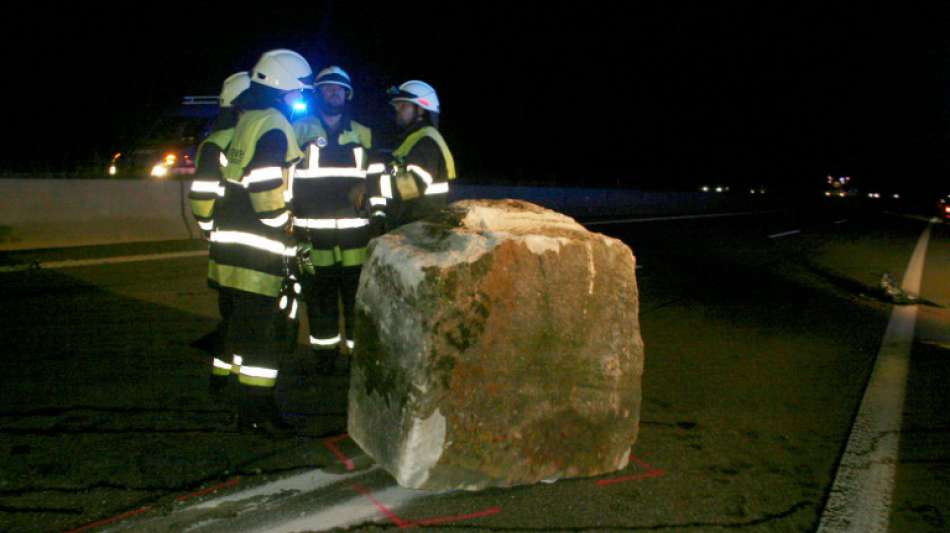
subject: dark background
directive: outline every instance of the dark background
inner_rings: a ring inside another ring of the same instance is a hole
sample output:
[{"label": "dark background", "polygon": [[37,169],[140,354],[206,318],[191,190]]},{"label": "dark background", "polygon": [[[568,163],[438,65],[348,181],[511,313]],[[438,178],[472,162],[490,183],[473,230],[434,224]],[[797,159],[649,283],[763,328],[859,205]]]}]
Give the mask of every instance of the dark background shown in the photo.
[{"label": "dark background", "polygon": [[250,68],[261,53],[273,47],[292,48],[307,57],[315,71],[329,64],[341,64],[355,80],[357,116],[384,132],[391,119],[383,92],[387,86],[415,77],[435,85],[443,105],[442,129],[456,155],[462,178],[483,182],[611,185],[688,191],[705,182],[799,190],[821,188],[825,174],[849,174],[860,187],[899,191],[950,189],[948,147],[948,11],[944,3],[819,2],[409,2],[380,4],[325,0],[311,3],[263,3],[256,9],[236,3],[73,4],[33,3],[2,24],[6,133],[0,171],[73,175],[90,162],[101,163],[153,124],[156,117],[186,94],[217,94],[226,75]]}]

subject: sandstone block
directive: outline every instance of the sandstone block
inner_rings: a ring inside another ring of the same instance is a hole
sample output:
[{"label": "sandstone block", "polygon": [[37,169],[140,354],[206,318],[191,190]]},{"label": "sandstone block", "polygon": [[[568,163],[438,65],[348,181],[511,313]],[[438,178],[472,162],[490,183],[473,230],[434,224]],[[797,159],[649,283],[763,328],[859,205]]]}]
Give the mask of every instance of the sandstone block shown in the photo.
[{"label": "sandstone block", "polygon": [[518,485],[556,478],[594,476],[625,468],[638,431],[644,351],[638,321],[638,293],[633,252],[622,242],[587,230],[567,216],[524,202],[509,200],[466,200],[452,204],[439,215],[406,226],[374,240],[361,276],[357,302],[356,346],[351,373],[348,422],[350,436],[404,487],[438,490]]}]

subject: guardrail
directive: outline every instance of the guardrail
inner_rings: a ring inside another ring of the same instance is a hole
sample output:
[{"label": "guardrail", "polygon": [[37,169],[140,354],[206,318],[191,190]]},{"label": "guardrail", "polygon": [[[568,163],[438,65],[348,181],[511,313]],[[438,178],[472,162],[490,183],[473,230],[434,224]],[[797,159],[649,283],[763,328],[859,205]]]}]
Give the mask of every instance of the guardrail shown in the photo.
[{"label": "guardrail", "polygon": [[[191,216],[187,195],[191,181],[131,180],[0,179],[0,250],[12,250],[187,239],[197,238],[200,233]],[[617,189],[491,186],[453,184],[449,199],[476,198],[512,198],[526,200],[580,218],[601,218],[615,216],[649,216],[706,213],[750,207],[750,197],[705,193],[665,193]]]}]

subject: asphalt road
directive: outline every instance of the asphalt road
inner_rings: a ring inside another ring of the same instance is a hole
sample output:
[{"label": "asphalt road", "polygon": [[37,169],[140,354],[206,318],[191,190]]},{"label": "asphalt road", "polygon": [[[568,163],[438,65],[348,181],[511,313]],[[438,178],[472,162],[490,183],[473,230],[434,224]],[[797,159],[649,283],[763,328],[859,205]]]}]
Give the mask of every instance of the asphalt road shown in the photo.
[{"label": "asphalt road", "polygon": [[[818,526],[895,303],[878,287],[884,272],[900,281],[927,221],[894,215],[831,208],[756,215],[591,224],[590,228],[625,240],[637,256],[646,361],[641,431],[629,468],[614,475],[505,489],[434,494],[401,489],[345,436],[346,378],[318,378],[303,346],[285,368],[280,393],[283,410],[300,431],[296,438],[279,441],[235,432],[231,409],[206,397],[207,358],[199,340],[214,328],[216,317],[214,294],[204,287],[205,262],[196,243],[146,244],[0,256],[3,354],[0,395],[0,531],[119,530],[330,530],[378,531],[412,527],[472,531],[720,531],[812,531]],[[950,373],[950,224],[932,226],[910,359],[896,473],[889,517],[891,531],[947,531],[950,527],[950,400],[944,389]],[[107,258],[176,253],[144,261],[113,261]],[[49,268],[22,270],[32,260]]]}]

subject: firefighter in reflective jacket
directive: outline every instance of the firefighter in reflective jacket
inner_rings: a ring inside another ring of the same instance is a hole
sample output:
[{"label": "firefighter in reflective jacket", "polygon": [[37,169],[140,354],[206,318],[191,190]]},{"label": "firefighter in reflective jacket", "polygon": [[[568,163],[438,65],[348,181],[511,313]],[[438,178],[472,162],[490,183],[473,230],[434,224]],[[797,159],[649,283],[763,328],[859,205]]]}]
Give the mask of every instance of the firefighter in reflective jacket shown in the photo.
[{"label": "firefighter in reflective jacket", "polygon": [[291,212],[285,198],[288,176],[302,155],[290,124],[293,104],[302,97],[302,91],[311,89],[312,72],[306,60],[296,52],[280,49],[264,53],[252,70],[250,87],[237,102],[242,111],[222,161],[224,195],[216,201],[208,275],[219,288],[220,297],[227,300],[231,310],[226,342],[227,353],[233,354],[230,371],[237,367],[240,396],[238,418],[240,427],[280,434],[291,429],[281,418],[273,395],[278,376],[281,357],[287,350],[288,313],[280,308],[288,302],[279,297],[286,281],[290,262],[295,256],[296,246],[289,234]]},{"label": "firefighter in reflective jacket", "polygon": [[392,229],[422,218],[446,205],[450,181],[456,178],[454,159],[445,141],[437,129],[440,110],[439,99],[433,87],[422,81],[412,80],[390,89],[391,103],[395,111],[395,121],[402,130],[401,140],[388,163],[370,165],[368,178],[370,189],[369,203],[372,217],[384,219],[386,228]]},{"label": "firefighter in reflective jacket", "polygon": [[[336,65],[319,72],[314,82],[316,113],[294,123],[294,129],[306,157],[296,168],[292,183],[294,218],[294,233],[300,241],[306,267],[303,282],[310,332],[310,343],[316,356],[319,371],[324,374],[332,374],[344,342],[350,352],[354,348],[353,334],[355,300],[361,267],[364,261],[368,242],[371,237],[369,220],[364,209],[366,165],[372,142],[371,130],[350,117],[347,103],[352,100],[354,92],[349,75]],[[341,335],[339,301],[343,305],[345,338]],[[348,366],[343,362],[337,370],[344,371]]]},{"label": "firefighter in reflective jacket", "polygon": [[[223,83],[220,95],[220,113],[212,128],[212,133],[199,145],[196,155],[196,169],[189,195],[192,212],[205,238],[209,240],[214,229],[214,208],[216,199],[225,193],[220,161],[233,136],[235,126],[238,120],[238,110],[233,105],[234,100],[250,87],[250,76],[245,70],[229,76]],[[240,366],[234,363],[233,354],[227,352],[224,341],[228,338],[227,329],[231,314],[232,298],[222,298],[219,293],[218,304],[221,319],[216,330],[214,352],[212,358],[212,370],[209,389],[213,395],[220,395],[229,382],[232,374],[236,376]],[[208,285],[215,290],[219,288],[216,280],[209,276]],[[216,254],[213,249],[210,254]]]}]

